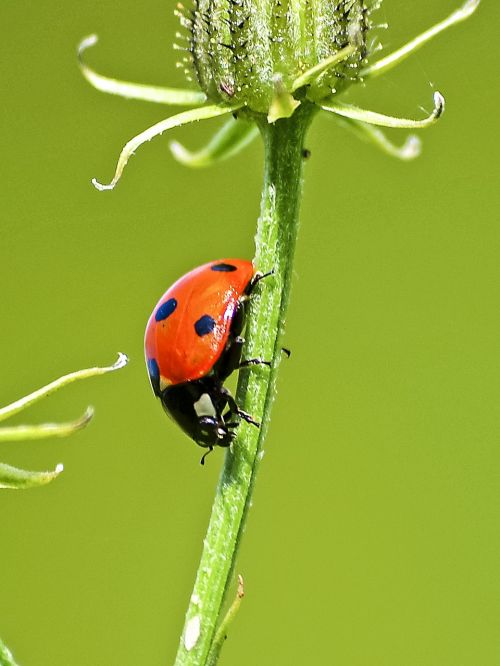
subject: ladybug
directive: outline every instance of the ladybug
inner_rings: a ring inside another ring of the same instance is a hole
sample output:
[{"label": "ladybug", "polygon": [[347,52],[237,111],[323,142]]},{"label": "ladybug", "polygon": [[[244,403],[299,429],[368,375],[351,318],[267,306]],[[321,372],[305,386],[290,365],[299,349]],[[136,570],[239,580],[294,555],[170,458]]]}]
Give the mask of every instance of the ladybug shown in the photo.
[{"label": "ladybug", "polygon": [[246,302],[257,283],[272,272],[264,275],[256,271],[250,261],[239,259],[225,259],[210,262],[194,269],[175,282],[161,297],[150,316],[145,332],[145,357],[153,393],[159,398],[166,413],[199,445],[208,449],[201,461],[217,446],[228,447],[234,439],[239,417],[257,427],[261,424],[239,408],[233,396],[223,384],[232,372],[241,367],[258,364],[271,365],[260,359],[240,360],[244,340],[241,336],[244,327]]}]

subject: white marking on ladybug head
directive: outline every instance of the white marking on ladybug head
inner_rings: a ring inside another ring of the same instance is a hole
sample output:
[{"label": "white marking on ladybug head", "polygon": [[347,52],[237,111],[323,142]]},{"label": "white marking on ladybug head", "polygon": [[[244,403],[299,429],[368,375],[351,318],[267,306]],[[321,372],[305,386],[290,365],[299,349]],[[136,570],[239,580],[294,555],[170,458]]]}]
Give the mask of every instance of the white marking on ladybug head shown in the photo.
[{"label": "white marking on ladybug head", "polygon": [[195,412],[198,417],[208,416],[212,417],[216,417],[217,415],[215,408],[209,394],[204,392],[197,401],[193,405]]}]

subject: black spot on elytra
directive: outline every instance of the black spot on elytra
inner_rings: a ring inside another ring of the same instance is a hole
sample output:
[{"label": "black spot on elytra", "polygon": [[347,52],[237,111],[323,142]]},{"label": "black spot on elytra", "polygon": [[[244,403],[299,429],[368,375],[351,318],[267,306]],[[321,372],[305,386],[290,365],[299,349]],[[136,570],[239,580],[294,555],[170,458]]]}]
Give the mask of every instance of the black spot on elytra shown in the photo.
[{"label": "black spot on elytra", "polygon": [[155,319],[157,322],[162,321],[169,317],[175,310],[177,306],[177,302],[174,298],[170,298],[161,305],[158,309],[155,314]]},{"label": "black spot on elytra", "polygon": [[217,272],[233,272],[237,270],[237,267],[231,264],[223,263],[218,263],[220,264],[215,264],[211,266],[211,270]]},{"label": "black spot on elytra", "polygon": [[205,314],[196,321],[194,325],[195,331],[198,336],[202,337],[212,332],[215,326],[215,321],[209,314]]}]

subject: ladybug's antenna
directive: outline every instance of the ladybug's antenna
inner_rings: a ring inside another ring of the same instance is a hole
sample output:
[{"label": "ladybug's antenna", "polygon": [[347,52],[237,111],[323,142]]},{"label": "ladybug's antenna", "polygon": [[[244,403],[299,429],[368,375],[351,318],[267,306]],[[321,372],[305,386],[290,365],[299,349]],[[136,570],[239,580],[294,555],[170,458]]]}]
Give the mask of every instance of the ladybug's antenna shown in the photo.
[{"label": "ladybug's antenna", "polygon": [[203,465],[205,464],[205,458],[213,451],[213,447],[209,447],[208,451],[205,452],[202,457],[200,461],[200,464]]}]

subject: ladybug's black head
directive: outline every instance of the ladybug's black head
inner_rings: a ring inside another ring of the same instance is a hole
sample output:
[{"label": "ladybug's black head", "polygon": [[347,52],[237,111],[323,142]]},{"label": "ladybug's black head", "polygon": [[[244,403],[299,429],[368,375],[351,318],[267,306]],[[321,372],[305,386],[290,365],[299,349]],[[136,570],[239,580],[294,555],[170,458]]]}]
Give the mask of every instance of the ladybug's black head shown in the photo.
[{"label": "ladybug's black head", "polygon": [[205,377],[197,380],[169,386],[158,394],[166,412],[186,433],[193,440],[202,447],[211,448],[218,446],[226,447],[230,445],[234,437],[231,427],[236,424],[227,424],[222,414],[227,405],[227,399],[220,386],[213,378]]},{"label": "ladybug's black head", "polygon": [[196,431],[193,437],[197,444],[204,447],[208,447],[221,446],[226,447],[230,445],[234,437],[234,433],[230,431],[222,418],[218,419],[213,417],[203,416],[198,419]]}]

